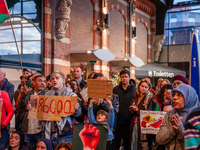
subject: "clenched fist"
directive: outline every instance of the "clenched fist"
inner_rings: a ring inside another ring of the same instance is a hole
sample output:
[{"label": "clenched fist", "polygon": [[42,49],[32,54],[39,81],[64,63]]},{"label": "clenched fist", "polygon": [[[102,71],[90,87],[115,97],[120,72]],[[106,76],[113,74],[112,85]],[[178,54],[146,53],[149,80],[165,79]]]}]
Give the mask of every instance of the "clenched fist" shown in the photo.
[{"label": "clenched fist", "polygon": [[82,141],[84,148],[84,149],[91,150],[95,150],[97,145],[99,141],[100,135],[100,131],[96,128],[98,127],[94,127],[93,124],[85,124],[84,127],[79,134],[80,137]]}]

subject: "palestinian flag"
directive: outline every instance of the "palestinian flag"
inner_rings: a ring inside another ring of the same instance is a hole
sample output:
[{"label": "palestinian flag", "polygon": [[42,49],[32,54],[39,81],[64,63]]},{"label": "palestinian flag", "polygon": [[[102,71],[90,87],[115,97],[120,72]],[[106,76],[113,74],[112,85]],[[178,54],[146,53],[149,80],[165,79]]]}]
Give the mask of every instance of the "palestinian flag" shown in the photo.
[{"label": "palestinian flag", "polygon": [[9,15],[9,13],[5,0],[0,0],[0,23],[2,23]]}]

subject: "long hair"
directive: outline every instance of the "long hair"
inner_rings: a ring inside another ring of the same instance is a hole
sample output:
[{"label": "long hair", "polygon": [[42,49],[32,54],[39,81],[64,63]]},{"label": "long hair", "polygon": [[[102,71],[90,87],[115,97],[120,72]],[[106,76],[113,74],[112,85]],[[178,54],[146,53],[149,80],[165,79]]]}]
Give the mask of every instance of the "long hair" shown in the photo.
[{"label": "long hair", "polygon": [[149,87],[148,92],[151,88],[151,82],[149,78],[143,78],[145,79],[141,79],[138,85],[136,92],[137,97],[139,97],[140,94],[139,87],[143,82],[147,83]]},{"label": "long hair", "polygon": [[158,94],[154,96],[157,98],[158,98],[159,101],[163,103],[164,101],[164,93],[166,89],[169,90],[167,89],[172,89],[172,85],[170,84],[165,84],[160,90]]}]

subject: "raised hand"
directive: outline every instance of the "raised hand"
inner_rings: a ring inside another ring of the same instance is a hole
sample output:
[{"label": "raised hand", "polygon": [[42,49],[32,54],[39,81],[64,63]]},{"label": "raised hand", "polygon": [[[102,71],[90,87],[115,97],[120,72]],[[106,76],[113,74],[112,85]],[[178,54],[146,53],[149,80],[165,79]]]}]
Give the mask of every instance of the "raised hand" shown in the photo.
[{"label": "raised hand", "polygon": [[110,109],[112,109],[113,108],[112,101],[111,99],[106,98],[106,102],[108,103]]},{"label": "raised hand", "polygon": [[92,107],[94,102],[96,101],[95,98],[92,98],[90,101],[89,107]]},{"label": "raised hand", "polygon": [[179,118],[177,114],[176,114],[172,116],[172,120],[173,128],[176,133],[180,133],[182,131],[183,125],[182,121],[182,117]]},{"label": "raised hand", "polygon": [[82,141],[84,148],[85,149],[95,150],[97,145],[99,141],[100,135],[100,131],[96,128],[98,127],[94,127],[93,124],[85,124],[84,127],[79,134],[80,137]]}]

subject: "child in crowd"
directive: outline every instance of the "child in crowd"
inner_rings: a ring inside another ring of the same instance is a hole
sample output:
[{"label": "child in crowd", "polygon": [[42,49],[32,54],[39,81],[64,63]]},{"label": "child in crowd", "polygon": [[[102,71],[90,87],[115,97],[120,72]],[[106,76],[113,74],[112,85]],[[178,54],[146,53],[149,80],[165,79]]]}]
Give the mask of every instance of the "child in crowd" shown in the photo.
[{"label": "child in crowd", "polygon": [[114,120],[115,118],[114,111],[113,107],[112,102],[110,99],[106,99],[107,104],[108,102],[109,108],[109,113],[108,113],[104,110],[99,110],[96,115],[96,120],[95,118],[93,110],[93,104],[95,101],[94,97],[93,99],[90,100],[89,108],[88,111],[88,115],[89,123],[96,123],[109,125],[108,134],[108,136],[107,141],[108,141],[107,145],[107,149],[109,149],[110,144],[109,144],[110,142],[109,141],[115,138],[114,137],[114,136],[112,132],[112,129],[114,125]]}]

